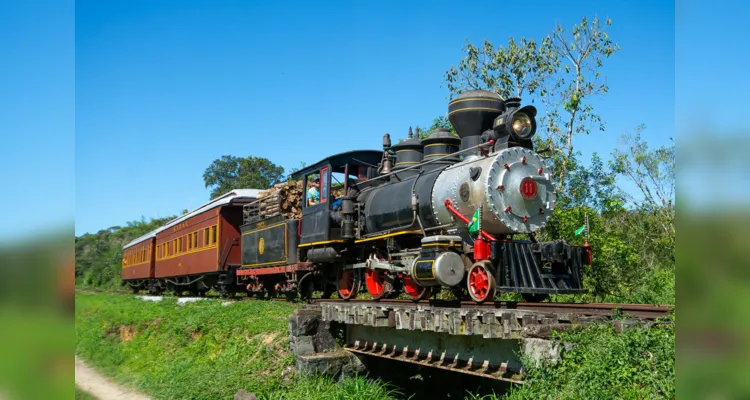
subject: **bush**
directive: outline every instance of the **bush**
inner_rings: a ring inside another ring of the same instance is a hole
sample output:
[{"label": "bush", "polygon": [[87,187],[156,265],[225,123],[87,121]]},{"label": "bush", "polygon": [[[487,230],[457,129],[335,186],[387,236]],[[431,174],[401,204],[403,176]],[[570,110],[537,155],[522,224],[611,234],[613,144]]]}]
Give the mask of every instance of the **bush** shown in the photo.
[{"label": "bush", "polygon": [[[555,340],[573,345],[571,349],[563,354],[563,359],[557,366],[548,365],[529,368],[526,384],[511,391],[505,398],[510,399],[656,399],[666,398],[670,399],[675,397],[675,337],[674,324],[665,325],[650,328],[640,327],[618,333],[609,325],[593,325],[577,332],[557,333]],[[525,365],[531,365],[527,360]]]}]

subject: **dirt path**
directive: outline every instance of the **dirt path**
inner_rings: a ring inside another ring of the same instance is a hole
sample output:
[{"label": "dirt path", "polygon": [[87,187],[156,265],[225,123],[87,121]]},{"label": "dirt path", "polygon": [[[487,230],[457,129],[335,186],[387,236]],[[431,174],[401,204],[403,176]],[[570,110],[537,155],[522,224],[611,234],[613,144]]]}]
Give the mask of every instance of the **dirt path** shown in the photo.
[{"label": "dirt path", "polygon": [[149,400],[149,398],[132,390],[123,387],[112,382],[91,368],[85,365],[83,361],[76,356],[75,359],[75,382],[76,386],[92,395],[100,400]]}]

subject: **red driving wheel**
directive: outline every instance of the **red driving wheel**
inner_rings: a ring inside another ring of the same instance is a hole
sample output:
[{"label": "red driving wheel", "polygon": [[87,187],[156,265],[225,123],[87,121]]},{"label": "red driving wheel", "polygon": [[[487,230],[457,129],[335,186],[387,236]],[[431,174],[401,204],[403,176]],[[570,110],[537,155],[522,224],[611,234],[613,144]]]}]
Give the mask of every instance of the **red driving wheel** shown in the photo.
[{"label": "red driving wheel", "polygon": [[431,293],[431,289],[428,287],[424,287],[418,284],[413,280],[411,276],[405,275],[403,278],[403,287],[404,291],[411,300],[416,302],[424,299],[428,297]]},{"label": "red driving wheel", "polygon": [[476,303],[482,303],[489,300],[493,300],[496,292],[496,283],[488,262],[478,262],[473,265],[469,271],[467,283],[469,294]]},{"label": "red driving wheel", "polygon": [[348,300],[356,297],[359,289],[359,281],[356,277],[355,270],[350,269],[346,270],[339,270],[339,275],[337,280],[337,284],[338,294],[341,299]]},{"label": "red driving wheel", "polygon": [[365,281],[367,289],[370,294],[374,300],[378,300],[384,297],[386,293],[386,285],[387,285],[385,272],[381,270],[371,269],[367,269],[365,272]]}]

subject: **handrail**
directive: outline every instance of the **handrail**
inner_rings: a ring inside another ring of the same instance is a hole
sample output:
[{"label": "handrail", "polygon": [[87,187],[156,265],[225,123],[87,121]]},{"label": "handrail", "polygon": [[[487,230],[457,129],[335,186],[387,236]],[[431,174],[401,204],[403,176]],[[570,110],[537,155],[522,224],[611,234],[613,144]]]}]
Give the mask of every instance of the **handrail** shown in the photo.
[{"label": "handrail", "polygon": [[381,179],[404,172],[410,170],[418,168],[439,161],[449,158],[451,158],[463,153],[478,149],[482,149],[493,146],[495,142],[494,140],[490,140],[490,141],[468,148],[443,156],[428,160],[412,166],[408,167],[386,174],[381,175],[374,177],[362,182],[359,182],[355,185],[357,186]]},{"label": "handrail", "polygon": [[[446,208],[458,218],[464,222],[464,223],[469,224],[469,219],[463,216],[453,205],[450,199],[446,199],[445,204]],[[487,239],[493,241],[498,241],[495,237],[483,230],[481,230],[481,234]]]}]

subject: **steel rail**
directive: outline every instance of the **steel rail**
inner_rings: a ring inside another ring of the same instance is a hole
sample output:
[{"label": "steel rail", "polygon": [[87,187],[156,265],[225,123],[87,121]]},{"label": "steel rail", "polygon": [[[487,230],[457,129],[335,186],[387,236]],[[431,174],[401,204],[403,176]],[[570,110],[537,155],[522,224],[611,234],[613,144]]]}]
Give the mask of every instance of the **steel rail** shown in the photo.
[{"label": "steel rail", "polygon": [[[377,301],[370,299],[350,299],[350,300],[314,298],[308,302],[312,304],[329,303],[355,304],[370,303],[374,306],[385,307],[389,305],[406,306],[420,306],[429,305],[435,307],[473,309],[512,309],[563,314],[574,314],[588,316],[613,316],[618,313],[644,319],[659,319],[667,316],[675,310],[673,305],[628,304],[608,303],[535,303],[504,301],[498,301],[490,303],[478,304],[471,301],[445,300],[426,300],[415,302],[405,299],[384,299]],[[265,299],[258,299],[254,297],[237,296],[226,298],[211,295],[199,298],[220,299],[226,301],[289,301],[283,297],[277,297]],[[103,292],[126,295],[131,295],[130,291],[109,291],[93,288],[76,288],[77,291],[98,293]],[[155,295],[144,293],[137,296],[153,297]],[[305,299],[298,299],[300,303],[304,303]],[[196,296],[182,296],[186,298],[192,298]],[[160,296],[172,296],[164,294]]]},{"label": "steel rail", "polygon": [[589,316],[613,316],[618,313],[644,319],[657,319],[667,316],[674,310],[673,306],[666,305],[628,304],[604,303],[535,303],[500,301],[489,303],[477,304],[471,301],[445,300],[431,300],[418,302],[402,299],[384,299],[377,302],[369,299],[351,299],[347,301],[340,299],[312,299],[311,302],[315,304],[322,303],[352,303],[356,304],[371,303],[375,306],[386,306],[390,305],[405,306],[413,306],[428,305],[436,307],[472,309],[513,309],[562,314],[573,314]]}]

